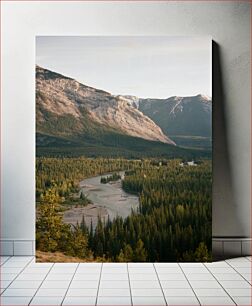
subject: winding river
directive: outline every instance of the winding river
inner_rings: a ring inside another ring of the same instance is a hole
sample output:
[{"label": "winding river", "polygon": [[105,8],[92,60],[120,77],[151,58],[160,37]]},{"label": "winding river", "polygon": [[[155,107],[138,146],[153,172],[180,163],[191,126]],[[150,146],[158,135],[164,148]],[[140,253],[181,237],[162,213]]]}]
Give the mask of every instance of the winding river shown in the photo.
[{"label": "winding river", "polygon": [[[80,182],[81,191],[84,193],[87,198],[91,200],[93,204],[90,204],[85,207],[81,208],[73,208],[65,212],[64,217],[64,221],[71,224],[81,222],[83,215],[85,218],[85,223],[89,226],[92,220],[93,225],[96,226],[98,216],[104,219],[110,218],[111,220],[118,216],[125,218],[131,214],[131,209],[136,210],[139,205],[139,200],[138,196],[127,193],[123,190],[121,184],[121,179],[115,182],[111,182],[104,184],[100,183],[101,177],[108,176],[112,174],[110,173],[98,176],[85,179]],[[124,178],[125,171],[120,171],[119,173],[122,178]]]}]

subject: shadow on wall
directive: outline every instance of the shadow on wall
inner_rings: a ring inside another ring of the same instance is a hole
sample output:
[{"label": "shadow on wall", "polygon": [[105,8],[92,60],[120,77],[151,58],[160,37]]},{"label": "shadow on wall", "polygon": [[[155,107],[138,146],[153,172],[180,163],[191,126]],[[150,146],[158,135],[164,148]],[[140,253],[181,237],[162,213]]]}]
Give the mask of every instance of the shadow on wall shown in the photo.
[{"label": "shadow on wall", "polygon": [[226,108],[227,102],[223,85],[223,81],[221,65],[221,48],[217,43],[213,41],[213,95],[213,140],[214,138],[213,147],[213,209],[212,220],[213,237],[236,237],[238,238],[236,233],[244,233],[244,227],[239,219],[239,214],[237,210],[238,207],[235,202],[236,198],[233,187],[233,175],[230,157],[227,128]]}]

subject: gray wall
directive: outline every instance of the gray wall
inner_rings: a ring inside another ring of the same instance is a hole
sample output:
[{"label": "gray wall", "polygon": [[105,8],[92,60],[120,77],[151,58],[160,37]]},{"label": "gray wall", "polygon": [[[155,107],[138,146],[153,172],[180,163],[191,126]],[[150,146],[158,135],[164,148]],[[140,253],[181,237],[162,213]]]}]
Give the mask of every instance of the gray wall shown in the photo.
[{"label": "gray wall", "polygon": [[197,2],[130,2],[126,3],[118,2],[113,3],[69,2],[19,2],[2,2],[2,170],[2,196],[1,233],[3,239],[23,240],[34,240],[35,192],[34,168],[35,158],[35,106],[34,91],[35,35],[204,35],[211,35],[216,44],[214,46],[214,135],[215,139],[214,150],[213,226],[213,236],[250,236],[250,91],[250,4],[242,2]]}]

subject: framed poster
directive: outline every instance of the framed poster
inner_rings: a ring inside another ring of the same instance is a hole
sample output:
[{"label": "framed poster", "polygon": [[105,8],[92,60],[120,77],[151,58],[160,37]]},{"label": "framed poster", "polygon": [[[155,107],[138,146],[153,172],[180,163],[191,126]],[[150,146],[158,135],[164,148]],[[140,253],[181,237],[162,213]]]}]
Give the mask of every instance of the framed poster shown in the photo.
[{"label": "framed poster", "polygon": [[36,251],[37,261],[86,262],[100,261],[131,262],[211,261],[212,222],[212,133],[211,62],[212,42],[209,37],[127,36],[37,36],[36,41]]}]

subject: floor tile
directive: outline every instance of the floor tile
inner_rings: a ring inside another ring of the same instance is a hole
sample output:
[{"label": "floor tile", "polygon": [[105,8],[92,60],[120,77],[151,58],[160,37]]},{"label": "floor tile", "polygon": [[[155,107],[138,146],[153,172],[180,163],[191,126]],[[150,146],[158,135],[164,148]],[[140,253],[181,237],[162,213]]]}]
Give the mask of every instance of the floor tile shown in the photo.
[{"label": "floor tile", "polygon": [[128,263],[126,262],[105,262],[101,265],[104,267],[105,266],[115,267],[124,266],[128,266]]},{"label": "floor tile", "polygon": [[0,263],[2,264],[11,258],[8,256],[0,256]]},{"label": "floor tile", "polygon": [[227,296],[227,293],[221,288],[194,288],[194,290],[195,294],[199,297],[200,296],[207,296],[205,297],[209,296],[216,297],[223,296]]},{"label": "floor tile", "polygon": [[94,280],[98,281],[100,277],[100,275],[96,273],[94,274],[89,274],[83,273],[85,274],[75,274],[73,280],[77,280],[96,281]]},{"label": "floor tile", "polygon": [[30,261],[35,258],[33,257],[35,256],[14,256],[10,258],[10,261],[14,261],[12,262],[17,261],[15,262],[20,261],[27,261],[25,262]]},{"label": "floor tile", "polygon": [[191,306],[196,305],[200,305],[198,300],[197,298],[192,296],[193,297],[184,297],[178,296],[180,297],[166,297],[167,304],[170,306],[177,305],[182,306],[180,305],[187,306],[185,305]]},{"label": "floor tile", "polygon": [[102,273],[127,273],[128,269],[127,270],[127,265],[116,266],[104,265],[103,265],[102,269]]},{"label": "floor tile", "polygon": [[76,268],[81,264],[77,263],[55,263],[54,266],[55,269],[59,268],[59,269],[63,268],[65,269],[72,268]]},{"label": "floor tile", "polygon": [[164,295],[167,296],[185,296],[183,297],[190,296],[195,296],[194,292],[190,289],[184,288],[180,289],[182,288],[165,288],[167,289],[163,289]]},{"label": "floor tile", "polygon": [[213,280],[208,281],[194,280],[190,280],[190,283],[193,288],[200,288],[198,289],[203,288],[201,289],[206,288],[221,288],[221,286],[217,281]]},{"label": "floor tile", "polygon": [[246,268],[251,269],[252,267],[252,263],[248,261],[243,261],[245,262],[241,261],[243,262],[230,262],[229,264],[234,268]]},{"label": "floor tile", "polygon": [[21,272],[23,268],[17,267],[13,268],[15,267],[11,268],[13,267],[3,267],[5,266],[1,267],[1,274],[17,274]]},{"label": "floor tile", "polygon": [[36,263],[32,262],[26,267],[35,268],[50,268],[55,264],[53,263]]},{"label": "floor tile", "polygon": [[130,287],[133,288],[137,288],[135,289],[139,288],[139,289],[143,288],[148,289],[148,288],[152,289],[156,289],[160,288],[160,284],[159,284],[158,280],[154,281],[138,281],[132,280],[134,281],[130,281]]},{"label": "floor tile", "polygon": [[168,274],[158,274],[159,280],[175,280],[173,281],[182,280],[186,280],[186,278],[184,274],[182,273],[172,273]]},{"label": "floor tile", "polygon": [[20,281],[16,280],[14,281],[13,281],[11,285],[8,287],[11,289],[27,289],[31,288],[29,289],[37,288],[39,287],[42,281],[37,281],[31,280],[33,281]]},{"label": "floor tile", "polygon": [[76,296],[74,297],[83,296],[97,296],[97,294],[98,288],[84,288],[86,289],[81,288],[75,289],[77,288],[70,288],[67,292],[67,296]]},{"label": "floor tile", "polygon": [[233,262],[231,263],[236,262],[247,262],[247,257],[234,257],[236,258],[232,258],[225,260],[226,262],[230,263]]},{"label": "floor tile", "polygon": [[10,280],[14,280],[17,276],[17,274],[2,274],[1,272],[1,282],[3,280],[7,280],[5,281]]},{"label": "floor tile", "polygon": [[153,267],[153,263],[147,262],[139,263],[135,263],[129,262],[131,263],[128,263],[129,270],[131,267],[137,268],[137,267],[141,268],[146,267]]},{"label": "floor tile", "polygon": [[242,274],[242,276],[241,277],[248,281],[251,285],[252,283],[252,278],[251,274]]},{"label": "floor tile", "polygon": [[77,267],[64,267],[62,266],[58,267],[53,266],[50,271],[50,273],[55,274],[71,274],[75,273]]},{"label": "floor tile", "polygon": [[130,281],[140,280],[145,281],[156,281],[158,280],[157,275],[153,273],[154,274],[129,274]]},{"label": "floor tile", "polygon": [[7,268],[25,268],[25,266],[26,266],[28,262],[23,262],[21,261],[13,262],[8,261],[2,265],[1,270],[4,268],[2,267]]},{"label": "floor tile", "polygon": [[160,263],[158,262],[156,263],[154,263],[154,265],[156,268],[163,267],[163,268],[168,267],[166,268],[173,267],[179,267],[179,265],[180,264],[171,262],[166,263],[160,262]]},{"label": "floor tile", "polygon": [[80,268],[81,267],[86,267],[91,268],[100,267],[100,268],[104,265],[124,265],[124,263],[101,263],[95,262],[92,262],[88,263],[80,263],[78,267]]},{"label": "floor tile", "polygon": [[156,270],[158,274],[173,273],[183,273],[181,269],[179,268],[181,267],[176,267],[176,266],[174,267],[160,267],[156,268]]},{"label": "floor tile", "polygon": [[226,305],[230,306],[235,304],[230,297],[226,296],[227,297],[198,297],[202,306],[209,305],[207,306],[211,306],[215,305],[218,306],[222,305],[222,306]]},{"label": "floor tile", "polygon": [[235,280],[239,281],[240,279],[240,281],[244,280],[241,275],[237,274],[239,273],[234,273],[230,274],[232,273],[227,274],[223,273],[225,274],[215,274],[216,279],[219,280]]},{"label": "floor tile", "polygon": [[237,305],[251,306],[252,304],[252,298],[250,297],[233,297],[233,299]]},{"label": "floor tile", "polygon": [[226,267],[230,267],[229,264],[224,261],[215,261],[217,262],[205,263],[204,262],[204,266],[208,268],[211,267],[221,267],[225,268]]},{"label": "floor tile", "polygon": [[226,288],[226,290],[230,296],[251,296],[252,290],[251,292],[251,288]]},{"label": "floor tile", "polygon": [[32,300],[30,305],[33,306],[33,305],[44,306],[42,305],[46,306],[51,305],[55,306],[57,305],[61,305],[61,304],[63,300],[63,296],[49,297],[50,296],[45,297],[35,296]]},{"label": "floor tile", "polygon": [[179,281],[167,280],[162,280],[161,283],[162,288],[190,288],[190,283],[189,285],[188,281],[184,280]]},{"label": "floor tile", "polygon": [[216,274],[228,274],[232,273],[231,274],[236,272],[233,268],[229,267],[209,267],[209,271],[210,269],[211,273]]},{"label": "floor tile", "polygon": [[32,298],[32,296],[28,297],[27,296],[25,297],[17,296],[19,297],[1,297],[1,306],[7,305],[12,306],[20,305],[24,306],[29,305],[29,303]]},{"label": "floor tile", "polygon": [[35,288],[18,289],[11,289],[7,288],[2,295],[3,296],[7,296],[12,297],[16,296],[20,297],[27,296],[33,296],[35,293],[37,289]]},{"label": "floor tile", "polygon": [[202,274],[202,273],[204,274],[209,273],[208,269],[204,267],[182,267],[183,272],[186,274]]},{"label": "floor tile", "polygon": [[89,267],[78,267],[76,271],[76,274],[81,274],[85,273],[90,274],[100,274],[101,270],[101,267],[87,268]]},{"label": "floor tile", "polygon": [[129,268],[129,274],[155,274],[155,269],[153,268]]},{"label": "floor tile", "polygon": [[237,272],[241,274],[246,273],[247,274],[251,274],[251,272],[252,272],[250,267],[234,267],[234,268]]},{"label": "floor tile", "polygon": [[221,280],[219,281],[221,285],[225,288],[251,288],[251,285],[247,282],[245,280],[243,281],[223,281]]},{"label": "floor tile", "polygon": [[96,303],[96,297],[84,297],[86,296],[80,297],[70,297],[66,296],[62,304],[63,306],[66,305],[70,305],[77,306],[75,305],[82,306],[94,306]]},{"label": "floor tile", "polygon": [[[122,289],[125,288],[125,289],[129,288],[129,281],[101,281],[99,286],[100,290],[102,288],[109,288],[107,289],[118,288]],[[98,282],[97,285],[98,287]]]},{"label": "floor tile", "polygon": [[51,267],[46,268],[48,267],[35,268],[37,267],[28,267],[24,269],[23,273],[30,274],[30,273],[35,274],[42,274],[46,275],[49,272],[50,268]]},{"label": "floor tile", "polygon": [[68,288],[70,283],[70,280],[66,281],[52,281],[46,280],[48,281],[44,281],[41,286],[42,289],[61,289]]},{"label": "floor tile", "polygon": [[142,288],[144,289],[135,288],[131,288],[131,292],[132,296],[150,296],[148,297],[153,296],[153,297],[157,296],[163,296],[162,290],[160,288],[158,289]]},{"label": "floor tile", "polygon": [[44,274],[31,274],[31,273],[29,274],[23,273],[19,275],[16,280],[20,281],[22,280],[26,281],[27,280],[33,280],[31,281],[35,280],[34,281],[38,280],[42,280],[46,277],[45,276]]},{"label": "floor tile", "polygon": [[[99,284],[98,280],[96,281],[85,281],[73,280],[70,285],[70,288],[77,288],[75,289],[81,288],[85,288],[83,289],[88,288],[86,289],[94,288],[98,288],[98,282]],[[111,282],[110,283],[111,285]]]},{"label": "floor tile", "polygon": [[[114,280],[119,280],[117,281],[122,280],[127,281],[128,279],[128,274],[124,273],[119,274],[119,273],[117,274],[102,274],[101,276],[101,280],[109,280],[113,281]],[[98,274],[97,276],[99,276]]]},{"label": "floor tile", "polygon": [[151,305],[149,306],[154,306],[156,305],[161,306],[166,305],[166,303],[163,297],[140,297],[134,296],[132,297],[133,303],[133,305],[146,306]]},{"label": "floor tile", "polygon": [[[7,288],[12,282],[12,280],[3,280],[1,279],[0,284],[1,288]],[[1,277],[1,274],[0,276]]]},{"label": "floor tile", "polygon": [[36,294],[36,296],[46,296],[44,297],[48,296],[49,297],[54,296],[58,297],[56,296],[64,296],[67,290],[68,289],[62,288],[55,289],[53,288],[48,289],[50,288],[44,289],[45,288],[40,288]]},{"label": "floor tile", "polygon": [[215,278],[209,273],[201,273],[199,274],[187,274],[187,277],[189,281],[194,280],[199,280],[204,281],[211,280],[215,280]]},{"label": "floor tile", "polygon": [[187,267],[200,268],[204,267],[204,263],[200,262],[182,262],[177,264],[179,265],[179,266],[183,268],[183,267]]},{"label": "floor tile", "polygon": [[73,276],[73,274],[62,274],[54,273],[50,273],[46,276],[46,280],[62,281],[63,280],[68,281],[66,280],[71,280]]},{"label": "floor tile", "polygon": [[107,296],[105,297],[112,296],[116,297],[123,296],[121,297],[126,296],[130,296],[130,292],[129,288],[110,288],[112,289],[104,288],[100,288],[98,294],[98,296],[102,297],[103,296]]},{"label": "floor tile", "polygon": [[112,305],[118,306],[120,305],[127,306],[131,305],[131,298],[129,297],[100,297],[99,295],[97,302],[97,306],[107,305],[111,306]]}]

